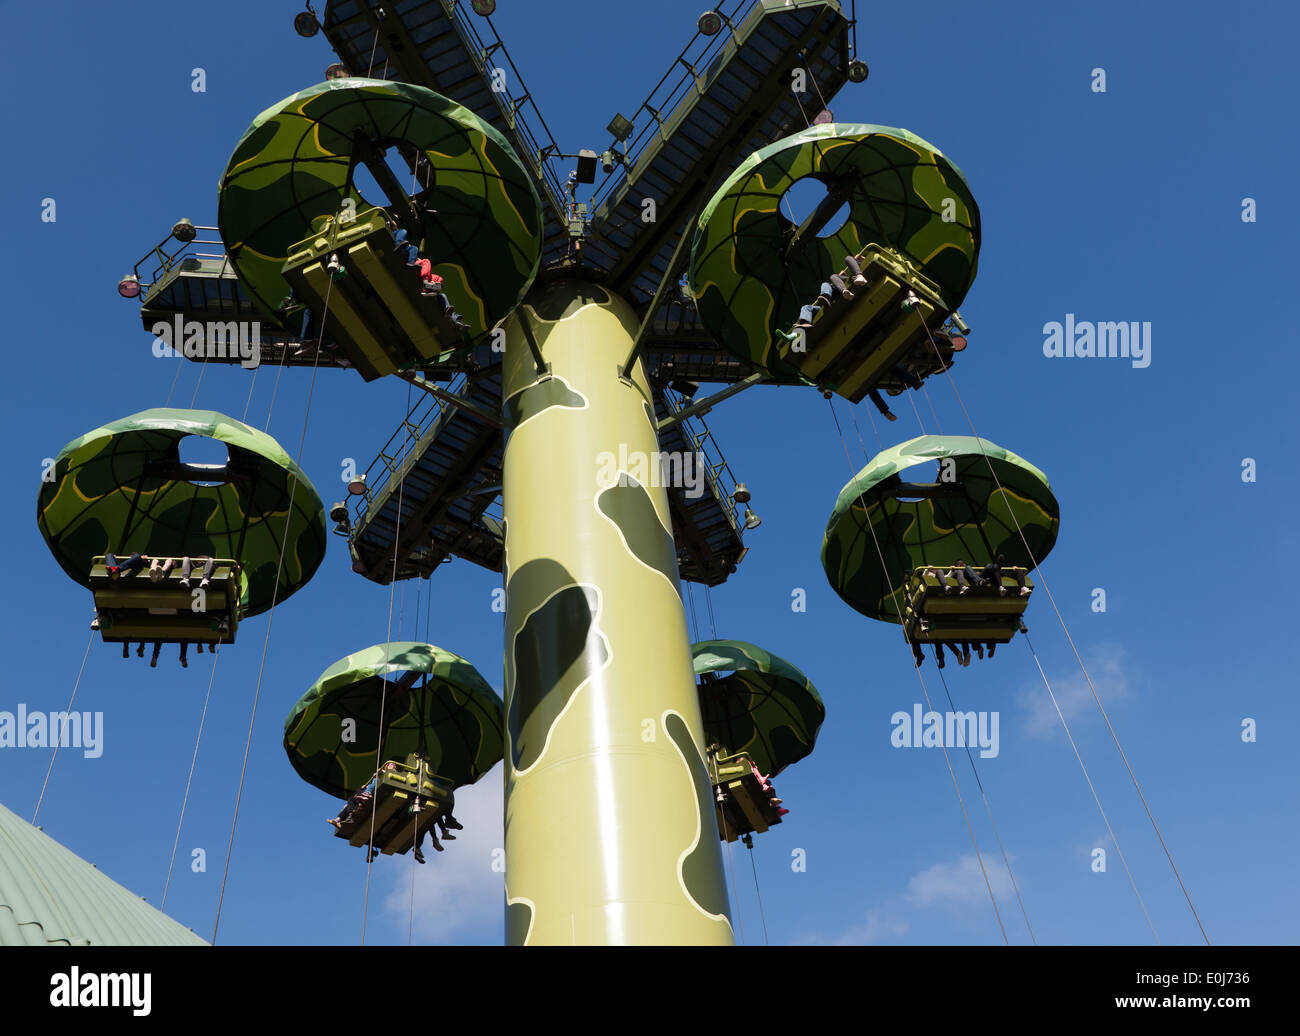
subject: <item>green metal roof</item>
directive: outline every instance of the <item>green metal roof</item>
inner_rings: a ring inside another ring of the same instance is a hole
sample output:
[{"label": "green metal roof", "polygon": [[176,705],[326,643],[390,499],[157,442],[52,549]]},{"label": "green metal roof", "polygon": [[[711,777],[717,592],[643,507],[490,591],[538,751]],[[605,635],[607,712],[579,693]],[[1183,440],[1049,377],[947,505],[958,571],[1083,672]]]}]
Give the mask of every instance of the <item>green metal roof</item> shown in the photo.
[{"label": "green metal roof", "polygon": [[203,939],[142,900],[0,804],[0,946],[85,945],[206,945]]}]

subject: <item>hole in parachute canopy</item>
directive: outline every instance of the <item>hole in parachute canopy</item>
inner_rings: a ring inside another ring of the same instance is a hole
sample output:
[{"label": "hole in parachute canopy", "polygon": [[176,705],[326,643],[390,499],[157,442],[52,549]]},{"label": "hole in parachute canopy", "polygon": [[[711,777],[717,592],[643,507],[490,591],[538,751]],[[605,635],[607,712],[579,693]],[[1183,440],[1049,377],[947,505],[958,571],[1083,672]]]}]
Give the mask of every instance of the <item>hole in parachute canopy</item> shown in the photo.
[{"label": "hole in parachute canopy", "polygon": [[[780,213],[798,228],[828,196],[829,190],[822,181],[812,176],[805,176],[795,181],[783,194],[780,203]],[[838,207],[816,236],[821,239],[832,237],[842,229],[851,211],[847,201]]]},{"label": "hole in parachute canopy", "polygon": [[[420,162],[420,177],[415,177],[399,149],[384,141],[375,141],[373,146],[384,150],[384,162],[404,194],[418,193],[430,186],[432,178],[427,162]],[[366,165],[358,160],[352,169],[352,184],[362,199],[361,209],[372,207],[390,208],[394,203],[380,185]]]},{"label": "hole in parachute canopy", "polygon": [[[204,487],[227,485],[226,468],[230,458],[227,445],[219,440],[197,435],[190,435],[181,439],[178,444],[178,457],[181,463],[191,470],[186,472],[190,484]],[[214,477],[211,481],[193,477],[205,469],[210,469]]]}]

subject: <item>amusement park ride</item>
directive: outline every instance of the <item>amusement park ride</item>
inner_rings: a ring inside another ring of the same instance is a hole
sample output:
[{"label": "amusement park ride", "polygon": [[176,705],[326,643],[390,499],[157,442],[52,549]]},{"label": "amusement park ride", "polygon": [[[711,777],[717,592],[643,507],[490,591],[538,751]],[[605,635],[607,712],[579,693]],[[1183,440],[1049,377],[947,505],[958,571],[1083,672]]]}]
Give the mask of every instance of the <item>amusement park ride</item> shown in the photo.
[{"label": "amusement park ride", "polygon": [[[505,590],[504,702],[466,659],[426,643],[379,643],[331,664],[287,716],[283,747],[303,780],[355,806],[334,833],[354,845],[404,854],[449,813],[452,794],[504,760],[507,942],[728,944],[734,941],[720,846],[782,822],[769,778],[811,753],[826,710],[810,680],[792,664],[744,641],[689,642],[680,579],[716,587],[736,572],[758,520],[702,419],[721,400],[759,384],[801,386],[856,402],[906,393],[952,367],[969,331],[957,312],[975,278],[980,239],[979,210],[956,164],[908,130],[832,121],[827,105],[844,84],[866,81],[851,5],[830,0],[738,0],[701,15],[696,33],[637,111],[612,118],[604,148],[562,153],[491,22],[492,0],[332,0],[293,19],[300,36],[324,35],[339,58],[325,79],[263,110],[238,142],[221,179],[217,227],[182,222],[122,280],[121,293],[141,299],[143,323],[260,321],[262,363],[407,379],[420,398],[371,466],[328,513],[358,576],[381,584],[430,576],[452,556],[502,573]],[[39,527],[66,574],[91,590],[105,642],[232,645],[238,624],[305,587],[325,556],[326,508],[297,462],[270,436],[215,412],[155,408],[109,424],[67,444],[39,498]],[[976,437],[926,436],[883,450],[842,489],[826,527],[821,558],[833,589],[861,614],[898,625],[921,663],[920,644],[1004,644],[1021,629],[1034,569],[1055,543],[1059,508],[1043,473],[1015,454]],[[624,470],[598,475],[598,456],[702,455],[703,493]],[[812,177],[827,197],[799,224],[782,209],[789,188]],[[179,443],[194,435],[226,444],[224,465],[183,463]],[[212,577],[183,579],[179,559],[214,563]],[[363,199],[355,177],[366,169],[387,200]],[[920,465],[934,477],[904,481]],[[724,387],[696,399],[702,382]]]}]

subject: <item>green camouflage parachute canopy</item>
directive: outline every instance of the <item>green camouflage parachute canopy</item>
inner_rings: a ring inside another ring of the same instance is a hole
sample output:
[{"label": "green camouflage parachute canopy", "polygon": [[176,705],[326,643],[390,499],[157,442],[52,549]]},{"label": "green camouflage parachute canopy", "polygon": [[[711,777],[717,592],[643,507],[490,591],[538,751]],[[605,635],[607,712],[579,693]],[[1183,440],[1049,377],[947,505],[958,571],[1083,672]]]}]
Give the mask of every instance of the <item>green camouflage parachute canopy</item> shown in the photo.
[{"label": "green camouflage parachute canopy", "polygon": [[359,144],[374,144],[379,150],[402,143],[421,152],[432,167],[434,184],[417,196],[424,211],[422,252],[443,278],[447,295],[473,329],[479,333],[503,318],[522,298],[539,268],[542,228],[541,205],[529,175],[504,137],[471,111],[424,87],[399,82],[350,78],[326,81],[295,94],[259,115],[237,144],[220,184],[219,226],[231,263],[249,294],[271,318],[291,288],[280,272],[293,244],[324,228],[327,217],[339,216],[350,198],[357,214],[374,203],[363,199],[352,182]]},{"label": "green camouflage parachute canopy", "polygon": [[[765,775],[772,776],[811,753],[826,712],[822,700],[809,680],[795,665],[750,643],[726,640],[711,640],[692,645],[694,670],[699,680],[699,693],[706,743],[719,743],[727,756],[745,751]],[[731,674],[714,679],[708,675],[723,670]]]},{"label": "green camouflage parachute canopy", "polygon": [[[88,587],[93,558],[111,551],[123,558],[133,552],[160,557],[205,556],[236,559],[243,568],[242,615],[254,615],[270,607],[276,594],[276,569],[284,549],[277,599],[283,601],[310,580],[325,555],[326,529],[322,502],[306,475],[272,437],[217,412],[156,408],[102,426],[69,443],[60,452],[38,498],[38,524],[57,561],[72,579]],[[193,435],[224,442],[229,458],[224,466],[184,465],[179,458],[180,442]]]},{"label": "green camouflage parachute canopy", "polygon": [[[294,769],[308,783],[338,798],[348,798],[369,781],[382,761],[418,752],[426,757],[433,772],[460,786],[474,783],[503,758],[504,703],[471,664],[457,655],[424,643],[395,642],[376,645],[348,655],[328,668],[296,704],[285,721],[284,745]],[[378,759],[381,702],[383,706],[383,758]],[[344,720],[355,720],[355,730],[345,731]],[[387,674],[407,674],[403,679],[389,680]]]},{"label": "green camouflage parachute canopy", "polygon": [[[869,243],[894,248],[914,263],[925,276],[936,283],[948,308],[958,307],[975,277],[980,237],[979,210],[959,169],[929,143],[905,130],[866,124],[826,124],[813,126],[754,152],[722,185],[700,217],[692,246],[690,284],[702,322],[724,348],[782,380],[799,380],[795,369],[778,358],[773,329],[788,330],[796,321],[800,307],[812,301],[829,275],[845,268],[845,255],[858,255]],[[787,260],[786,247],[796,228],[781,198],[794,183],[808,176],[847,193],[848,217],[840,230],[824,238],[809,238]]]},{"label": "green camouflage parachute canopy", "polygon": [[[898,609],[906,606],[899,592],[914,568],[927,564],[950,566],[960,558],[977,570],[1002,553],[1006,566],[1031,568],[1046,557],[1055,543],[1059,527],[1059,507],[1044,474],[1021,457],[986,440],[971,437],[925,435],[880,453],[841,491],[826,528],[820,557],[831,585],[845,602],[866,616],[898,623]],[[934,484],[903,483],[898,473],[919,464],[936,461],[941,465]],[[944,458],[952,458],[952,467],[945,473]]]}]

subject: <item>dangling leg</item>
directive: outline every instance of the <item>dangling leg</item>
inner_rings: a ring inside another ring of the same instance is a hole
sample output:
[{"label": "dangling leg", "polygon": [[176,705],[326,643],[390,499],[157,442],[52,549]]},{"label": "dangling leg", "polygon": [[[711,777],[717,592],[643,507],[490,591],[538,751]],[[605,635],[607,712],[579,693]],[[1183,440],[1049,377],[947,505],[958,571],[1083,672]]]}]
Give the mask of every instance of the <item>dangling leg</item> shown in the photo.
[{"label": "dangling leg", "polygon": [[935,642],[934,646],[938,668],[943,669],[945,666],[945,660],[942,642]]},{"label": "dangling leg", "polygon": [[182,668],[187,668],[188,666],[187,658],[188,642],[182,642],[180,646],[179,658]]},{"label": "dangling leg", "polygon": [[889,408],[875,388],[869,390],[868,394],[872,402],[886,419],[892,422],[897,420],[896,416]]},{"label": "dangling leg", "polygon": [[844,300],[851,300],[855,297],[842,276],[838,274],[832,274],[829,279],[829,283],[840,295]]},{"label": "dangling leg", "polygon": [[190,578],[192,566],[191,558],[187,556],[183,558],[182,567],[182,577],[179,584],[184,588],[188,589],[190,586]]},{"label": "dangling leg", "polygon": [[162,645],[160,640],[154,643],[150,666],[152,668],[156,668]]},{"label": "dangling leg", "polygon": [[200,588],[205,588],[209,585],[211,576],[213,572],[215,564],[215,559],[209,556],[205,562],[202,574],[202,578],[200,584]]},{"label": "dangling leg", "polygon": [[846,255],[846,265],[852,276],[852,282],[855,286],[866,284],[866,279],[862,273],[861,267],[858,261],[854,256]]}]

